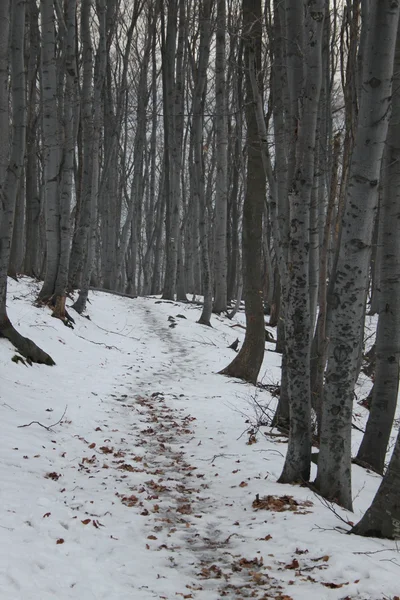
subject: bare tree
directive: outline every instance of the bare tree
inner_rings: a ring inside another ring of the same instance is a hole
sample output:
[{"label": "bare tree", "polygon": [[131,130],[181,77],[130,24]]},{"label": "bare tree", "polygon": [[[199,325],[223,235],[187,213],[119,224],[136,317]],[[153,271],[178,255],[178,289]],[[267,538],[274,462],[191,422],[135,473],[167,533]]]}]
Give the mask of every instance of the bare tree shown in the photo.
[{"label": "bare tree", "polygon": [[12,140],[10,156],[8,152],[8,143],[3,144],[0,151],[0,306],[0,335],[10,340],[22,354],[30,361],[51,365],[55,364],[52,358],[38,347],[30,340],[21,336],[12,325],[8,317],[6,305],[7,287],[7,273],[10,255],[11,241],[17,191],[22,178],[25,147],[26,109],[26,100],[24,54],[25,14],[26,0],[17,0],[11,4],[11,16],[12,26],[10,34],[10,5],[8,0],[0,3],[0,127],[7,141],[9,130],[8,66],[8,49],[9,35],[11,35],[11,77],[12,99]]},{"label": "bare tree", "polygon": [[260,0],[243,0],[243,36],[245,48],[246,89],[247,163],[246,188],[243,210],[243,235],[242,239],[243,257],[243,273],[246,320],[246,334],[244,342],[234,360],[220,373],[256,383],[263,359],[265,346],[265,331],[262,290],[262,224],[265,194],[265,177],[263,165],[263,150],[258,128],[252,81],[250,75],[250,69],[256,74],[257,83],[261,87],[261,45],[262,33]]},{"label": "bare tree", "polygon": [[375,348],[376,364],[370,411],[363,439],[357,454],[357,460],[361,465],[370,467],[383,474],[387,449],[396,409],[399,385],[400,338],[400,324],[397,313],[397,308],[400,304],[400,198],[399,194],[400,184],[400,50],[400,33],[397,37],[393,79],[392,109],[382,171],[382,193],[379,214],[379,238],[380,242],[379,257],[379,293],[377,297],[378,319]]},{"label": "bare tree", "polygon": [[379,180],[382,156],[389,120],[393,70],[393,62],[399,14],[399,5],[388,0],[381,0],[370,4],[368,18],[362,22],[367,29],[358,122],[348,181],[341,243],[332,298],[332,321],[324,397],[322,409],[321,444],[316,485],[323,495],[350,509],[352,505],[351,490],[351,428],[353,395],[359,358],[359,349],[364,316],[374,217],[377,205]]},{"label": "bare tree", "polygon": [[213,312],[220,313],[227,310],[227,204],[228,184],[227,151],[228,141],[227,122],[226,73],[226,41],[225,37],[226,27],[226,0],[217,0],[216,40],[215,63],[215,84],[216,104],[215,108],[216,114],[215,120],[216,150],[216,169],[215,214],[215,238],[214,261],[214,282],[215,294]]}]

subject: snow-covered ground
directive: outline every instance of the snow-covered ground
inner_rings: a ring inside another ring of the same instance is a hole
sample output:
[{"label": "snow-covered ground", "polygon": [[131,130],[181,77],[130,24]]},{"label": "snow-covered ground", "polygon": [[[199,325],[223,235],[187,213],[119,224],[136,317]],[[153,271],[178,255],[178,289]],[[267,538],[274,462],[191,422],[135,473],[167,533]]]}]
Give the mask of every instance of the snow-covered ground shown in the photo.
[{"label": "snow-covered ground", "polygon": [[[213,329],[196,324],[200,307],[144,298],[130,299],[103,293],[90,293],[89,319],[73,314],[76,321],[73,331],[51,317],[48,309],[33,307],[38,287],[28,279],[9,283],[9,314],[16,328],[51,354],[57,366],[27,366],[11,361],[16,351],[3,338],[0,349],[0,600],[109,600],[186,599],[207,600],[254,598],[288,600],[393,599],[400,594],[400,557],[395,543],[346,535],[346,521],[356,522],[368,506],[381,478],[354,466],[355,514],[334,507],[341,520],[310,489],[276,484],[286,451],[285,439],[265,427],[252,429],[264,411],[272,410],[275,402],[268,392],[216,374],[235,356],[227,346],[245,332],[226,319],[213,316]],[[261,375],[264,384],[278,383],[280,358],[268,343]],[[365,416],[362,408],[357,412],[360,424]]]}]

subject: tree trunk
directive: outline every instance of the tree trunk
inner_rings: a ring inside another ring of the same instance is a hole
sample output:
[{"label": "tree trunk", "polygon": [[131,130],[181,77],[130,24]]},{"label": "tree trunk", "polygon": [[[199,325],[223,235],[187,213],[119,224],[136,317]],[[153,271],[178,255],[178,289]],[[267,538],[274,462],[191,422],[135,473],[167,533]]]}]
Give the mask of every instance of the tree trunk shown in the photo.
[{"label": "tree trunk", "polygon": [[201,271],[204,300],[202,313],[198,323],[210,326],[210,320],[212,312],[212,287],[209,254],[209,211],[206,200],[204,165],[204,142],[203,137],[204,115],[204,107],[206,91],[207,72],[210,47],[211,27],[210,20],[212,4],[212,0],[203,0],[200,10],[200,35],[198,64],[194,66],[194,78],[195,88],[193,93],[192,120],[192,139],[194,156],[193,177],[193,186],[194,200],[199,210],[199,225],[201,260]]},{"label": "tree trunk", "polygon": [[59,96],[60,91],[57,87],[56,52],[55,23],[53,0],[44,0],[40,3],[42,31],[42,102],[43,126],[43,159],[45,202],[46,232],[46,268],[45,277],[42,288],[39,294],[39,298],[46,302],[52,298],[59,265],[61,239],[60,238],[60,213],[59,190],[61,156],[60,137],[60,125],[58,119],[57,97],[61,103]]},{"label": "tree trunk", "polygon": [[399,433],[389,466],[371,505],[361,520],[351,531],[351,533],[364,536],[393,539],[400,539],[400,505],[399,501],[400,481],[400,433]]},{"label": "tree trunk", "polygon": [[17,190],[22,176],[25,149],[26,103],[24,54],[25,14],[26,0],[16,0],[12,2],[11,11],[12,26],[11,33],[11,77],[12,99],[12,115],[9,114],[8,81],[8,67],[9,51],[8,42],[9,34],[10,6],[8,1],[0,2],[0,126],[4,139],[8,138],[10,115],[12,124],[12,140],[10,157],[8,157],[8,143],[0,146],[0,194],[1,200],[0,207],[0,336],[8,339],[29,361],[54,365],[53,359],[30,340],[20,335],[12,325],[8,317],[6,308],[7,290],[7,273],[9,261]]},{"label": "tree trunk", "polygon": [[216,48],[215,57],[215,81],[216,103],[215,131],[216,139],[216,163],[215,218],[214,279],[215,294],[213,310],[216,314],[227,310],[227,250],[226,246],[227,232],[227,150],[228,145],[226,107],[226,82],[225,78],[226,62],[225,48],[226,14],[226,0],[217,0]]},{"label": "tree trunk", "polygon": [[376,359],[376,367],[370,412],[363,439],[357,455],[357,460],[363,465],[367,465],[379,473],[383,473],[387,448],[395,414],[399,385],[400,335],[400,320],[398,316],[398,309],[400,305],[400,157],[400,94],[399,90],[400,80],[400,33],[398,33],[394,66],[392,108],[383,166],[383,186],[379,216],[379,237],[381,244],[379,251],[381,258],[379,271],[378,320],[375,349]]},{"label": "tree trunk", "polygon": [[175,300],[178,254],[178,246],[180,211],[180,199],[175,188],[176,183],[174,158],[176,158],[175,147],[176,142],[175,133],[174,89],[175,85],[175,60],[177,29],[177,0],[169,0],[168,5],[167,30],[164,34],[164,6],[161,7],[162,25],[162,64],[163,86],[164,134],[164,178],[166,205],[166,231],[165,235],[166,253],[166,262],[163,292],[163,299]]},{"label": "tree trunk", "polygon": [[321,440],[316,485],[323,496],[335,501],[348,509],[352,509],[351,484],[351,429],[353,396],[359,352],[359,344],[363,322],[365,293],[368,277],[374,216],[377,205],[378,188],[382,155],[387,132],[392,84],[393,62],[399,12],[399,7],[389,0],[381,0],[371,4],[369,20],[365,23],[368,28],[368,40],[365,57],[358,124],[350,168],[341,244],[338,259],[334,293],[332,299],[332,324],[330,334],[330,344],[322,413]]},{"label": "tree trunk", "polygon": [[40,199],[38,185],[38,162],[36,145],[38,128],[37,99],[37,73],[40,61],[40,49],[38,19],[39,15],[36,0],[29,0],[29,54],[27,58],[27,70],[28,106],[26,148],[26,181],[25,185],[26,193],[26,243],[23,269],[24,273],[33,277],[38,276]]},{"label": "tree trunk", "polygon": [[[294,483],[308,480],[310,471],[311,449],[311,401],[310,378],[311,325],[309,283],[309,239],[311,197],[315,166],[315,148],[319,99],[322,82],[322,39],[324,20],[324,0],[313,2],[312,7],[307,2],[304,20],[305,29],[309,34],[302,51],[301,64],[297,56],[292,60],[290,45],[288,51],[288,70],[289,88],[292,110],[298,101],[293,101],[299,87],[302,100],[300,113],[292,114],[292,118],[299,119],[294,132],[295,158],[294,171],[290,161],[289,166],[290,187],[289,192],[290,222],[288,282],[283,283],[282,291],[286,299],[285,322],[285,349],[288,373],[290,424],[289,441],[285,463],[279,481],[283,483]],[[299,25],[296,21],[297,8],[296,3],[289,0],[287,5],[291,10],[287,14],[287,33],[289,40],[293,40],[293,33]],[[301,80],[298,72],[300,68],[305,70]]]},{"label": "tree trunk", "polygon": [[255,384],[263,361],[265,345],[265,330],[262,291],[262,223],[265,194],[265,177],[263,165],[263,151],[257,123],[256,106],[249,69],[253,69],[260,85],[261,55],[261,0],[243,0],[243,35],[245,46],[246,82],[247,100],[245,109],[247,129],[247,169],[246,190],[243,209],[242,257],[246,322],[246,333],[243,345],[234,359],[220,374],[236,377]]}]

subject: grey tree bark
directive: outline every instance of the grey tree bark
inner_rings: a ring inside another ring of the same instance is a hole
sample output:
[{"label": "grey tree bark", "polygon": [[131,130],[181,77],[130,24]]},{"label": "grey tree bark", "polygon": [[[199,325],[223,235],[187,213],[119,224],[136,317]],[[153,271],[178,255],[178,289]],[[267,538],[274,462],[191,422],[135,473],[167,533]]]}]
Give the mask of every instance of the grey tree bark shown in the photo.
[{"label": "grey tree bark", "polygon": [[60,126],[58,118],[57,96],[60,91],[57,87],[56,52],[55,19],[53,0],[45,0],[40,4],[42,30],[41,47],[42,102],[43,134],[43,160],[46,230],[46,267],[45,278],[38,298],[44,301],[48,301],[53,297],[55,281],[57,277],[60,253],[60,214],[59,191],[61,156]]},{"label": "grey tree bark", "polygon": [[379,214],[379,235],[380,245],[378,311],[378,321],[375,346],[376,366],[370,411],[363,439],[357,455],[357,460],[361,465],[370,467],[379,473],[383,473],[387,448],[395,414],[399,385],[400,347],[400,320],[398,314],[400,302],[400,145],[400,36],[398,32],[394,65],[392,107],[382,172],[383,186]]},{"label": "grey tree bark", "polygon": [[[80,314],[85,310],[86,306],[92,273],[94,269],[97,225],[99,184],[100,174],[100,142],[101,132],[102,98],[105,77],[107,56],[106,49],[106,13],[105,0],[97,0],[97,10],[99,22],[99,38],[96,56],[93,88],[92,92],[92,44],[89,26],[91,0],[85,0],[82,6],[82,34],[84,46],[84,63],[82,120],[84,144],[84,191],[79,225],[80,231],[75,233],[79,236],[75,249],[79,248],[83,243],[84,257],[81,285],[78,298],[72,307]],[[70,282],[73,282],[77,272],[70,269]],[[75,266],[78,267],[79,263],[75,261]]]},{"label": "grey tree bark", "polygon": [[162,0],[161,13],[162,39],[162,65],[163,87],[164,135],[164,178],[166,205],[165,238],[166,261],[163,291],[163,299],[175,299],[177,271],[180,211],[180,199],[175,186],[178,182],[175,176],[176,172],[176,151],[174,98],[175,90],[175,60],[177,29],[178,7],[177,0],[169,0],[168,5],[167,26],[165,32],[164,15],[164,4]]},{"label": "grey tree bark", "polygon": [[227,196],[228,192],[227,171],[227,150],[228,144],[227,125],[226,74],[226,41],[225,37],[226,27],[226,0],[217,0],[216,39],[215,62],[215,82],[216,104],[215,112],[216,160],[215,219],[214,254],[214,285],[215,293],[213,311],[219,313],[227,310]]},{"label": "grey tree bark", "polygon": [[398,500],[400,487],[400,434],[399,432],[394,449],[387,471],[373,500],[371,505],[361,520],[351,531],[351,533],[364,536],[393,539],[400,539],[400,505]]},{"label": "grey tree bark", "polygon": [[250,67],[256,75],[258,85],[260,84],[262,27],[261,22],[261,0],[243,0],[243,36],[245,47],[246,85],[246,107],[245,111],[247,130],[247,168],[246,189],[243,210],[242,256],[246,325],[246,333],[243,345],[233,361],[220,373],[239,378],[255,384],[263,361],[265,345],[265,332],[262,290],[262,224],[265,196],[265,180],[262,142],[260,138],[257,120],[257,102],[254,97],[253,84],[250,74]]},{"label": "grey tree bark", "polygon": [[388,0],[379,0],[371,5],[369,18],[366,24],[368,28],[358,122],[348,181],[341,243],[335,277],[335,287],[332,299],[332,320],[321,428],[321,446],[319,455],[316,485],[322,495],[337,502],[348,509],[352,509],[351,484],[351,428],[353,395],[359,355],[359,345],[364,314],[374,215],[377,204],[377,195],[383,149],[388,127],[392,86],[393,62],[399,14],[399,5]]},{"label": "grey tree bark", "polygon": [[[5,337],[10,340],[19,351],[29,361],[54,365],[53,359],[29,339],[22,336],[15,330],[8,317],[6,304],[7,294],[7,272],[10,258],[11,242],[17,191],[22,177],[25,148],[26,124],[26,99],[24,53],[25,15],[26,0],[17,0],[11,4],[7,0],[0,3],[0,127],[3,134],[8,139],[10,116],[12,124],[12,139],[10,156],[8,144],[2,144],[0,151],[0,337]],[[9,113],[8,78],[9,36],[11,36],[11,70],[12,114]],[[12,25],[10,32],[10,9]]]},{"label": "grey tree bark", "polygon": [[40,62],[40,48],[38,20],[39,15],[36,0],[29,0],[28,8],[29,20],[29,53],[27,62],[27,82],[28,98],[27,103],[28,107],[26,145],[26,181],[25,185],[26,191],[26,243],[23,269],[25,274],[32,276],[38,276],[40,199],[38,185],[38,162],[36,144],[39,121],[37,107],[37,74]]},{"label": "grey tree bark", "polygon": [[194,65],[193,74],[194,86],[192,112],[192,138],[194,158],[193,173],[193,187],[194,201],[199,208],[199,223],[202,283],[204,299],[202,312],[198,323],[210,326],[210,320],[212,312],[212,286],[209,253],[209,212],[206,200],[204,165],[204,141],[203,137],[204,117],[204,108],[207,78],[207,72],[210,49],[211,29],[210,19],[213,0],[203,0],[200,10],[199,18],[200,22],[200,38],[198,54],[198,63]]},{"label": "grey tree bark", "polygon": [[295,149],[294,157],[289,155],[289,198],[290,220],[288,263],[288,282],[283,281],[282,292],[285,297],[285,348],[289,395],[290,426],[288,448],[284,466],[279,481],[283,483],[292,483],[308,480],[310,472],[311,446],[311,400],[310,377],[311,322],[309,284],[310,220],[311,198],[314,179],[316,134],[319,100],[322,81],[322,40],[325,4],[324,0],[304,3],[304,31],[308,32],[307,38],[299,48],[301,38],[296,40],[295,32],[299,26],[298,3],[287,0],[287,34],[289,42],[288,57],[288,74],[291,116],[295,123],[293,145]]}]

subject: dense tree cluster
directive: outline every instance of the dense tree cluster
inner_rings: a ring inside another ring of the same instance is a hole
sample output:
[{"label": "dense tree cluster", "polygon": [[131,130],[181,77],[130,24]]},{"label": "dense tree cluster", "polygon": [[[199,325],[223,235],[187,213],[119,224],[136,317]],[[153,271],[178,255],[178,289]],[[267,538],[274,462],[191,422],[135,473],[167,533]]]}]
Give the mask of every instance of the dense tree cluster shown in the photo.
[{"label": "dense tree cluster", "polygon": [[6,307],[7,277],[24,273],[43,281],[38,300],[52,307],[53,315],[70,325],[71,317],[64,308],[67,292],[79,290],[74,310],[84,312],[90,286],[134,295],[163,294],[163,298],[187,301],[188,294],[205,298],[199,323],[211,325],[212,313],[227,313],[232,301],[245,300],[246,336],[240,351],[222,373],[256,383],[265,349],[265,312],[278,330],[277,348],[282,352],[282,377],[275,425],[289,432],[288,448],[281,483],[309,483],[312,444],[319,445],[317,480],[312,484],[321,495],[351,510],[351,439],[354,392],[362,361],[366,310],[377,315],[374,382],[366,431],[355,462],[385,475],[372,506],[353,532],[399,538],[400,439],[397,443],[387,470],[385,459],[396,407],[399,379],[400,323],[397,310],[400,303],[400,63],[399,2],[391,0],[197,0],[4,0],[0,5],[0,188],[0,334],[10,339],[29,360],[52,364],[52,359],[31,341],[20,336],[8,319]]}]

